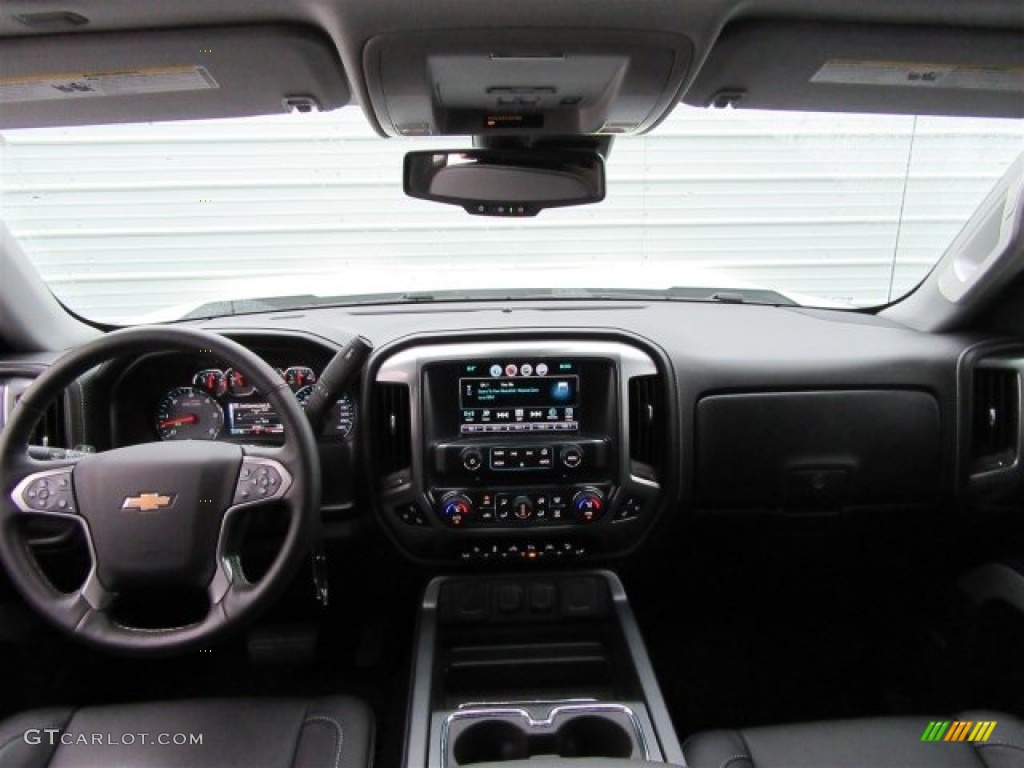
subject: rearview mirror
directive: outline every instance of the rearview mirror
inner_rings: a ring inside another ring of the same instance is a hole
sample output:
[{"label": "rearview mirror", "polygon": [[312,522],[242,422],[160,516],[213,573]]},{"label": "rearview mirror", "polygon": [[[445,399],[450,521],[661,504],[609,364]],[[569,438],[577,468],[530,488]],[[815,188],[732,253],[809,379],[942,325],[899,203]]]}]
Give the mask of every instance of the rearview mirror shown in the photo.
[{"label": "rearview mirror", "polygon": [[600,202],[605,196],[604,161],[598,152],[582,150],[535,150],[469,149],[408,152],[404,162],[404,191],[411,197],[462,206],[470,214],[502,217],[535,216],[542,209]]}]

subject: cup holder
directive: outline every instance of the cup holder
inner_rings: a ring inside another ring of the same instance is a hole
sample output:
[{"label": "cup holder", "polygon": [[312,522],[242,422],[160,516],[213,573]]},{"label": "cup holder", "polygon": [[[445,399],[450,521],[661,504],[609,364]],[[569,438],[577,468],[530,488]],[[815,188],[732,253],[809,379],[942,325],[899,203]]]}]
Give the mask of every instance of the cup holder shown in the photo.
[{"label": "cup holder", "polygon": [[630,711],[622,707],[608,707],[602,710],[563,708],[553,710],[547,719],[535,720],[523,710],[479,710],[457,713],[450,718],[446,731],[446,742],[450,749],[447,754],[447,768],[490,762],[527,759],[538,756],[612,758],[645,758],[646,754]]},{"label": "cup holder", "polygon": [[558,747],[557,755],[561,757],[616,757],[627,758],[633,756],[634,741],[631,735],[618,722],[596,715],[583,715],[568,720],[557,732]]},{"label": "cup holder", "polygon": [[527,733],[517,725],[503,720],[483,720],[468,727],[459,734],[454,743],[453,754],[456,764],[465,765],[476,763],[526,759],[530,756],[529,741]]}]

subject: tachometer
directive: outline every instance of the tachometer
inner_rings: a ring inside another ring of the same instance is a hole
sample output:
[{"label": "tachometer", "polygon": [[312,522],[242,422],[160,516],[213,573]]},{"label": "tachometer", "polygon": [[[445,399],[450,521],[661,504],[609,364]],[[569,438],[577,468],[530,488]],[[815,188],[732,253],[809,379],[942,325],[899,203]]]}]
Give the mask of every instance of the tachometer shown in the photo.
[{"label": "tachometer", "polygon": [[[321,435],[325,437],[338,437],[344,439],[351,435],[355,426],[356,415],[354,402],[349,394],[344,394],[330,407],[325,415]],[[313,386],[305,386],[294,394],[303,408],[313,391]]]},{"label": "tachometer", "polygon": [[193,387],[179,387],[169,391],[162,396],[158,404],[155,420],[157,432],[162,440],[174,440],[195,439],[212,440],[217,438],[223,426],[224,416],[221,406],[209,395]]}]

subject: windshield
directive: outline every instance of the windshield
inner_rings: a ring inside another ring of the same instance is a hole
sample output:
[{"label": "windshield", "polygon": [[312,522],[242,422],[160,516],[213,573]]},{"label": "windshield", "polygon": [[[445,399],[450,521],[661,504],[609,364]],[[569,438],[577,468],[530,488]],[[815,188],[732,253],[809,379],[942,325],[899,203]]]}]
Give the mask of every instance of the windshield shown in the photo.
[{"label": "windshield", "polygon": [[596,205],[544,211],[537,218],[509,220],[469,216],[462,209],[409,198],[402,193],[401,170],[405,151],[469,146],[469,139],[384,140],[372,132],[357,107],[330,113],[210,121],[6,131],[0,137],[0,215],[55,295],[71,309],[98,322],[129,323],[320,303],[449,297],[632,295],[631,291],[673,298],[726,293],[733,299],[850,307],[879,305],[904,295],[922,279],[1000,175],[1024,148],[1022,123],[1014,120],[678,109],[650,136],[617,138],[607,162],[607,199]]}]

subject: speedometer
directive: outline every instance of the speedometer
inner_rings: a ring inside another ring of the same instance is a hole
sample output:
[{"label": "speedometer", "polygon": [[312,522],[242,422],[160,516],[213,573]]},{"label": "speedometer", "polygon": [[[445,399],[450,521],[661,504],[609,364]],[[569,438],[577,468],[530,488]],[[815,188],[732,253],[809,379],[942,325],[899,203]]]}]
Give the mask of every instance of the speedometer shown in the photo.
[{"label": "speedometer", "polygon": [[169,391],[162,396],[158,404],[155,417],[156,428],[161,440],[177,440],[194,439],[213,440],[217,438],[223,426],[224,415],[220,405],[209,395],[193,387],[179,387]]},{"label": "speedometer", "polygon": [[[354,402],[349,394],[344,394],[330,407],[324,417],[323,426],[320,436],[327,437],[338,437],[344,439],[351,435],[355,426],[356,414]],[[300,404],[304,408],[313,391],[313,385],[300,388],[295,395]]]}]

